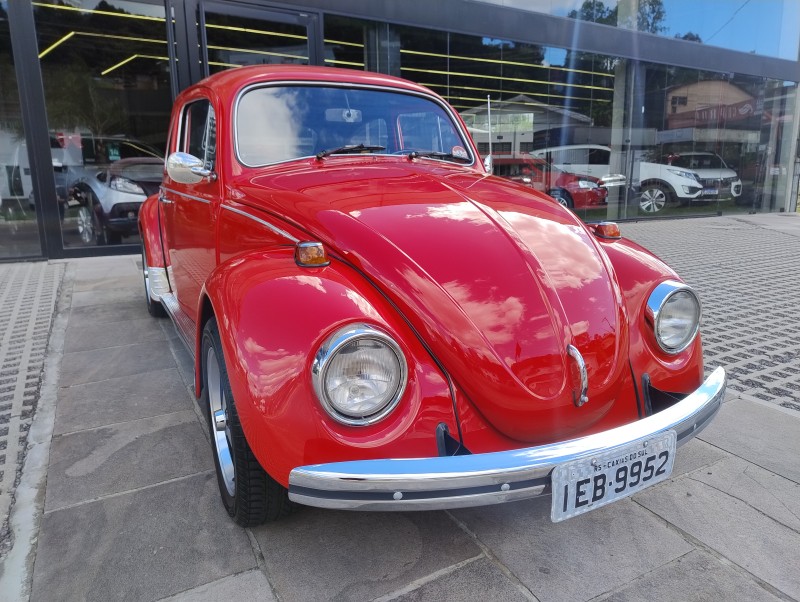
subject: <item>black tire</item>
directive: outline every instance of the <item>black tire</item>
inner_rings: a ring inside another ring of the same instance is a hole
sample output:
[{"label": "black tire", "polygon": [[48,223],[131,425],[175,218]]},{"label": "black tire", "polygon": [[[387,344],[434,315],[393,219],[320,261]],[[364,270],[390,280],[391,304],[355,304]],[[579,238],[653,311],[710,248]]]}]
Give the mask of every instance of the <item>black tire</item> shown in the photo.
[{"label": "black tire", "polygon": [[[239,526],[248,527],[279,519],[289,514],[296,506],[288,499],[288,491],[266,473],[255,457],[242,430],[229,381],[216,319],[212,317],[204,326],[201,351],[203,389],[201,402],[206,411],[218,484],[223,504],[229,515]],[[225,415],[224,428],[217,429],[213,411],[216,406]],[[221,467],[221,458],[227,469]]]},{"label": "black tire", "polygon": [[570,195],[565,190],[561,189],[552,189],[548,194],[553,198],[561,205],[569,209],[573,209],[574,205],[573,201]]},{"label": "black tire", "polygon": [[141,256],[145,293],[147,308],[148,313],[153,317],[158,318],[166,317],[166,311],[161,303],[152,299],[150,295],[149,267],[146,260],[146,255],[143,247]]},{"label": "black tire", "polygon": [[672,196],[671,192],[666,186],[656,183],[647,183],[642,189],[639,201],[639,208],[642,213],[649,214],[659,213],[664,207],[672,201]]}]

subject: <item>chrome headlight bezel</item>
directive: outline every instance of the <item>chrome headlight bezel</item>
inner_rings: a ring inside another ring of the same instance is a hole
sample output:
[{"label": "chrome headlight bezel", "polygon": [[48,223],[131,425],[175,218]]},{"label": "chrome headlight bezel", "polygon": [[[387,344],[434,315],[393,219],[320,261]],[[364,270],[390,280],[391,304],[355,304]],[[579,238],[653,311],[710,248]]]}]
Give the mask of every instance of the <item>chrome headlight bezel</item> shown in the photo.
[{"label": "chrome headlight bezel", "polygon": [[[668,354],[673,355],[680,353],[689,347],[694,341],[699,331],[702,310],[699,298],[692,288],[683,283],[669,280],[661,283],[653,290],[648,299],[646,311],[648,319],[653,329],[654,338],[661,349]],[[693,326],[679,345],[669,345],[665,343],[660,335],[660,321],[663,316],[663,310],[669,301],[679,294],[688,295],[694,301],[696,308],[696,319]]]},{"label": "chrome headlight bezel", "polygon": [[[406,387],[408,378],[408,369],[405,356],[397,342],[385,332],[369,324],[355,323],[338,330],[328,337],[318,350],[312,363],[311,372],[313,388],[320,403],[328,415],[337,422],[350,426],[365,426],[377,423],[387,417],[395,408],[402,397]],[[370,413],[360,416],[350,415],[338,408],[331,398],[326,385],[328,374],[333,359],[348,345],[356,341],[365,339],[375,341],[389,349],[395,357],[399,373],[397,387]]]}]

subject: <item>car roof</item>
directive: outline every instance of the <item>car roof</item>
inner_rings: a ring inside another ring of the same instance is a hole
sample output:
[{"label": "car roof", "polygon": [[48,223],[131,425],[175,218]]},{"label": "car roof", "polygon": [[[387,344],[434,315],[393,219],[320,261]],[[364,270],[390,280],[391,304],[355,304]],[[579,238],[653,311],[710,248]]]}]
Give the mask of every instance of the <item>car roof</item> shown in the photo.
[{"label": "car roof", "polygon": [[235,94],[241,89],[252,84],[274,82],[314,82],[336,84],[356,84],[389,87],[436,96],[431,90],[414,83],[394,76],[349,69],[302,65],[255,65],[226,70],[210,76],[191,86],[181,93],[180,97],[199,87],[211,88],[221,96],[229,96]]}]

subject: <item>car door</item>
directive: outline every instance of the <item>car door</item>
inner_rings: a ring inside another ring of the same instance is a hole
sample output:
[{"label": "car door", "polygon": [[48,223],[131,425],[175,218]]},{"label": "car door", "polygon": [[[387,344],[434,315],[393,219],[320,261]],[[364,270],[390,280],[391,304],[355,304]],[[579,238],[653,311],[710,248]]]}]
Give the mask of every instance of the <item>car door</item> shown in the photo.
[{"label": "car door", "polygon": [[186,153],[202,160],[205,168],[214,174],[194,184],[181,183],[166,176],[160,197],[170,284],[177,300],[178,322],[181,327],[193,328],[197,315],[200,292],[204,282],[217,263],[215,240],[216,221],[222,182],[215,177],[218,171],[216,147],[216,114],[211,100],[203,96],[189,99],[181,109],[179,126],[170,152]]}]

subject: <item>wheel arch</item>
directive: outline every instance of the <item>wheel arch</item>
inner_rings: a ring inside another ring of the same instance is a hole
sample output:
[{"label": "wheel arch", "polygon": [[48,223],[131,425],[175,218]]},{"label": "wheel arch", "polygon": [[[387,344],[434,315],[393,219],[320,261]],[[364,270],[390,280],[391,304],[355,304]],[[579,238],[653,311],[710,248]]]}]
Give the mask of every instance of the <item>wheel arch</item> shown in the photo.
[{"label": "wheel arch", "polygon": [[158,203],[158,195],[152,195],[144,201],[139,210],[138,219],[138,228],[148,266],[156,268],[165,268],[166,264],[164,254],[163,243],[161,237],[160,219]]},{"label": "wheel arch", "polygon": [[667,192],[671,199],[676,198],[677,194],[673,186],[667,181],[655,178],[651,178],[644,181],[640,183],[640,188],[642,191],[647,187],[652,185],[657,186],[663,188]]},{"label": "wheel arch", "polygon": [[[436,455],[435,425],[444,422],[452,432],[457,432],[448,382],[396,308],[358,272],[346,263],[335,260],[325,268],[300,267],[295,263],[293,246],[240,254],[220,264],[207,279],[200,296],[196,336],[195,378],[196,394],[202,395],[202,333],[208,318],[216,316],[222,350],[243,432],[265,471],[286,487],[290,470],[303,464],[371,457],[379,446],[391,453],[412,457]],[[381,422],[357,428],[339,423],[325,411],[315,395],[311,375],[314,358],[324,342],[335,332],[353,323],[365,323],[385,331],[398,343],[408,362],[408,380],[400,404]],[[279,455],[269,446],[281,440]],[[430,438],[419,438],[419,431],[430,433]]]}]

